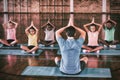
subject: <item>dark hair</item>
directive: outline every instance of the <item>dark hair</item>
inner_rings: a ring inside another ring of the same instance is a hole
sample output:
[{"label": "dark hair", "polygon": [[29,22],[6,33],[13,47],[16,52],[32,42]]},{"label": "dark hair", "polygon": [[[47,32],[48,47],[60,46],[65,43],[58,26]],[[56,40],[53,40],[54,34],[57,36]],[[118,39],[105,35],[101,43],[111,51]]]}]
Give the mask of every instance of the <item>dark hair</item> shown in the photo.
[{"label": "dark hair", "polygon": [[36,31],[34,27],[33,27],[29,28],[29,32],[31,28],[32,29],[35,31]]},{"label": "dark hair", "polygon": [[46,25],[51,26],[53,26],[49,23]]},{"label": "dark hair", "polygon": [[12,21],[7,22],[10,24],[14,25],[16,24],[12,23]]},{"label": "dark hair", "polygon": [[97,25],[93,24],[91,24],[89,28],[90,30],[91,26],[95,26],[95,31],[97,31]]},{"label": "dark hair", "polygon": [[48,23],[48,25],[47,23],[48,28],[53,28],[53,26],[52,25]]},{"label": "dark hair", "polygon": [[111,21],[107,21],[106,23],[110,23],[113,24]]},{"label": "dark hair", "polygon": [[65,30],[67,34],[69,37],[73,37],[76,31],[74,27],[71,26],[65,29]]},{"label": "dark hair", "polygon": [[96,25],[94,24],[89,25],[91,26],[95,26],[96,28]]}]

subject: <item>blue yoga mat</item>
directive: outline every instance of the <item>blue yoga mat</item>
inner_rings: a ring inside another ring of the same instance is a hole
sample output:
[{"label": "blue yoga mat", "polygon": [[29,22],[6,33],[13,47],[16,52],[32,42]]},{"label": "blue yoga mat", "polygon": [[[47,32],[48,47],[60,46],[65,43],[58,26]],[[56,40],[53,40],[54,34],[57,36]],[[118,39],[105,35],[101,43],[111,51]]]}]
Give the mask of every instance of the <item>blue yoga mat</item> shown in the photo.
[{"label": "blue yoga mat", "polygon": [[59,46],[57,44],[53,46],[47,46],[40,44],[39,47],[39,49],[59,49]]},{"label": "blue yoga mat", "polygon": [[24,70],[21,74],[21,75],[28,76],[50,76],[65,77],[85,77],[100,78],[111,78],[111,73],[109,68],[85,68],[80,74],[74,75],[67,75],[63,74],[60,72],[58,67],[45,67],[41,66],[43,67],[39,66],[29,66],[24,69]]},{"label": "blue yoga mat", "polygon": [[5,50],[0,50],[0,55],[24,55],[29,56],[30,55],[39,56],[42,52],[42,50],[38,50],[35,54],[29,54],[26,52],[22,50],[12,50],[14,49],[10,50],[12,49],[8,50],[4,49]]},{"label": "blue yoga mat", "polygon": [[27,46],[27,44],[18,44],[15,46],[3,46],[3,44],[0,44],[0,49],[21,49],[20,46],[22,45]]},{"label": "blue yoga mat", "polygon": [[[101,50],[100,53],[85,53],[81,52],[81,56],[82,54],[87,55],[120,55],[120,50],[115,50],[111,49],[113,50]],[[59,49],[57,52],[58,55],[61,55],[61,53]]]},{"label": "blue yoga mat", "polygon": [[120,44],[117,44],[116,46],[116,50],[120,50]]},{"label": "blue yoga mat", "polygon": [[3,46],[1,43],[0,45],[0,49],[20,49],[20,45],[14,46],[9,46],[11,47],[7,46]]}]

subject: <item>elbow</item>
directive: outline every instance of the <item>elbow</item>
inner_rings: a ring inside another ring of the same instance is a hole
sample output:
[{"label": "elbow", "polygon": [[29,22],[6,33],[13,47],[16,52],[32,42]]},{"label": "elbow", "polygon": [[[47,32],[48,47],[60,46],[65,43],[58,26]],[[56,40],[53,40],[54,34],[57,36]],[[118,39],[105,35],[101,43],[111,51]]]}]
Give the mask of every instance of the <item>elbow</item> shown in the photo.
[{"label": "elbow", "polygon": [[36,33],[37,32],[40,30],[36,29]]},{"label": "elbow", "polygon": [[55,35],[59,34],[58,33],[58,31],[55,31]]},{"label": "elbow", "polygon": [[85,32],[84,37],[86,37],[86,33]]},{"label": "elbow", "polygon": [[87,32],[83,31],[83,36],[86,37],[86,33]]},{"label": "elbow", "polygon": [[27,30],[26,28],[25,32],[29,31]]},{"label": "elbow", "polygon": [[55,35],[60,35],[61,33],[58,29],[55,33]]},{"label": "elbow", "polygon": [[86,34],[86,31],[82,30],[84,31],[81,33]]}]

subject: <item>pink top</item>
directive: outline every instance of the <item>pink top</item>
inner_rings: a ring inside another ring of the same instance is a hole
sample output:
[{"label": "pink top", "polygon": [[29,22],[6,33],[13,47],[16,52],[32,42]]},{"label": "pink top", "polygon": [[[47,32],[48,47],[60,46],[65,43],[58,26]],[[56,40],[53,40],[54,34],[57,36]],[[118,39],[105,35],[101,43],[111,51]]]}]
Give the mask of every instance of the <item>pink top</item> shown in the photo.
[{"label": "pink top", "polygon": [[92,32],[88,31],[88,46],[98,46],[98,38],[99,32],[98,31],[94,32]]},{"label": "pink top", "polygon": [[16,29],[14,28],[10,29],[7,29],[7,40],[10,39],[16,40]]}]

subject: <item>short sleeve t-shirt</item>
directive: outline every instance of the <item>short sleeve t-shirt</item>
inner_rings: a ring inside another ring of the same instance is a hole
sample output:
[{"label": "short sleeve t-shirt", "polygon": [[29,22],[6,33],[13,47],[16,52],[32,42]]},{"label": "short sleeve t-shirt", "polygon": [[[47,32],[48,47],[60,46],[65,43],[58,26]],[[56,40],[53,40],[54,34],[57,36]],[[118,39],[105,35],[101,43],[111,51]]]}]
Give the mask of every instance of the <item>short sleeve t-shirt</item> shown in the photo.
[{"label": "short sleeve t-shirt", "polygon": [[28,46],[32,45],[33,46],[37,46],[38,45],[37,42],[37,35],[35,34],[36,35],[32,35],[28,34]]},{"label": "short sleeve t-shirt", "polygon": [[80,56],[81,48],[84,41],[84,39],[83,38],[75,39],[77,40],[73,39],[68,39],[66,40],[61,37],[57,38],[56,38],[60,48],[61,52],[61,57],[62,55],[60,66],[60,71],[61,71],[68,74],[75,74],[81,71],[80,58],[79,59]]},{"label": "short sleeve t-shirt", "polygon": [[105,32],[105,40],[109,41],[113,41],[114,39],[115,28],[114,27],[110,29],[107,29],[106,26],[104,30]]}]

